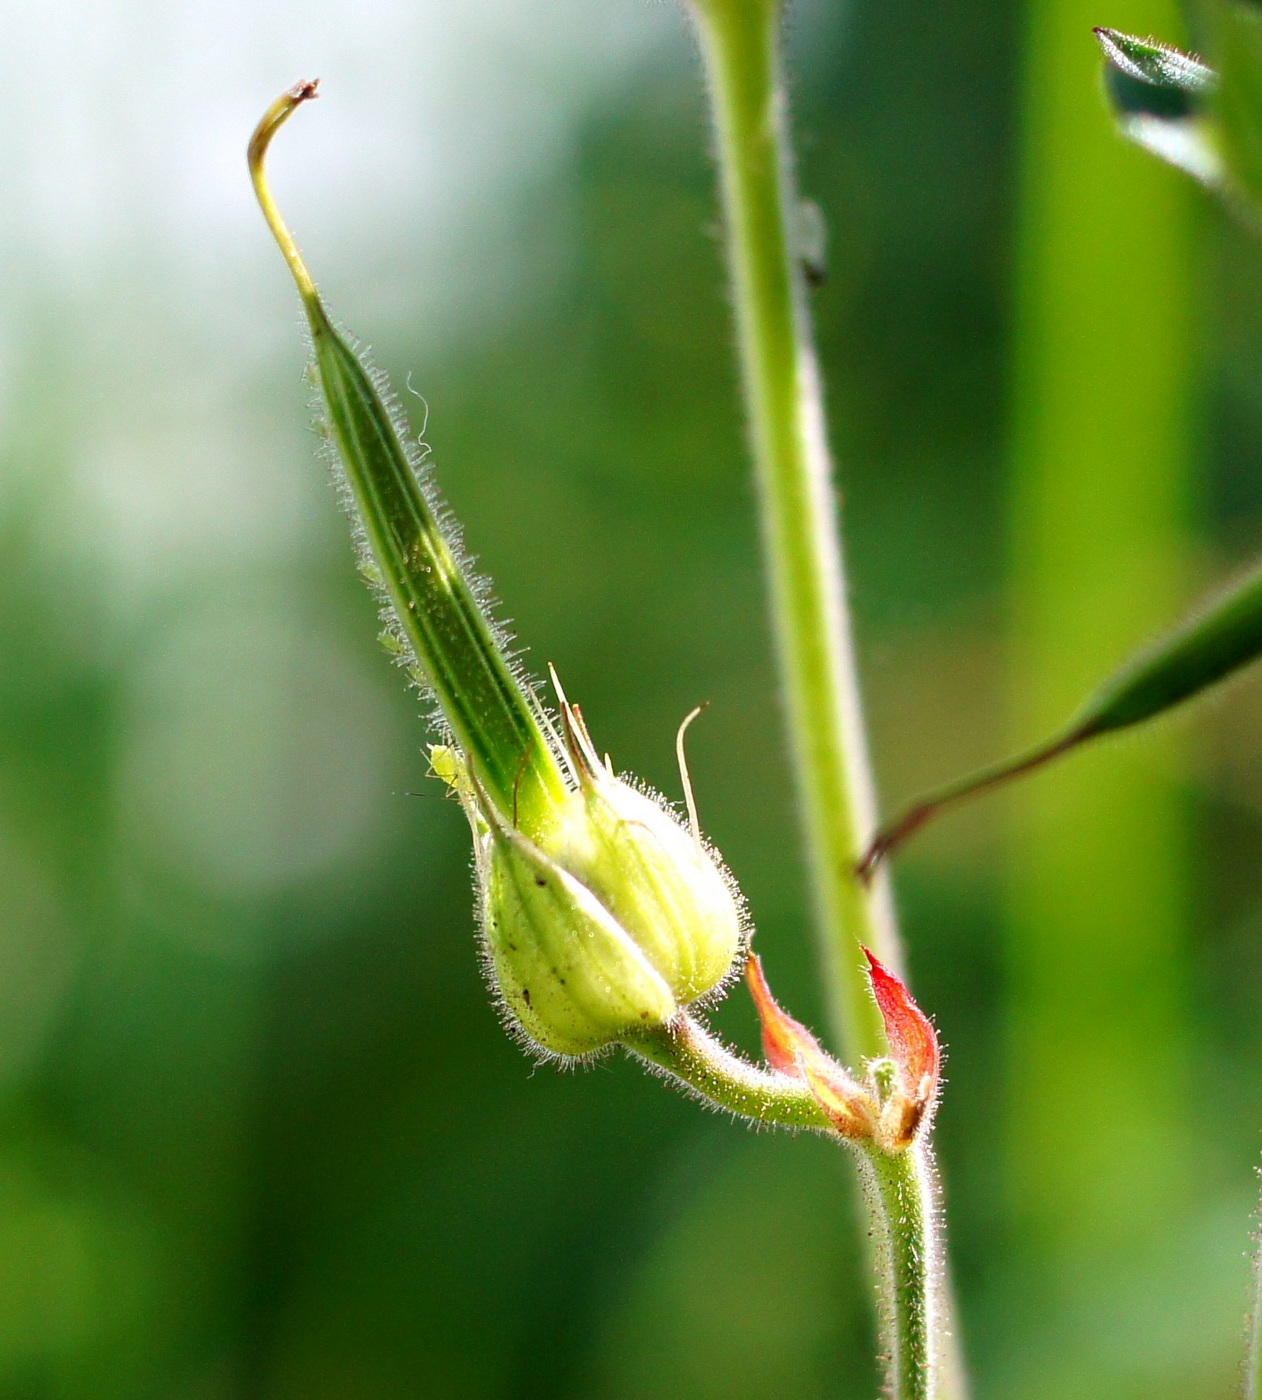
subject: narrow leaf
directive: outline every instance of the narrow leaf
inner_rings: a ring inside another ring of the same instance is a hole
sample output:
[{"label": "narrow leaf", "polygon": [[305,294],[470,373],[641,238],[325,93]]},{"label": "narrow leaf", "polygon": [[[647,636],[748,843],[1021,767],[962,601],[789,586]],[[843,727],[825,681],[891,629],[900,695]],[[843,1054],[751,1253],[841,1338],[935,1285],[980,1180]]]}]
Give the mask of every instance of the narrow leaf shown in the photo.
[{"label": "narrow leaf", "polygon": [[1200,60],[1173,47],[1106,28],[1094,30],[1105,58],[1104,81],[1106,94],[1121,134],[1216,191],[1222,188],[1223,172],[1209,109],[1217,83],[1216,74]]},{"label": "narrow leaf", "polygon": [[1160,715],[1223,680],[1262,654],[1262,565],[1256,566],[1152,645],[1141,651],[1093,694],[1065,730],[1023,754],[964,777],[925,796],[877,834],[857,868],[860,878],[867,880],[879,863],[943,809],[1035,770],[1093,738],[1137,725]]},{"label": "narrow leaf", "polygon": [[558,763],[544,735],[535,706],[514,673],[462,565],[458,544],[444,526],[442,509],[431,484],[422,481],[401,412],[391,400],[382,375],[365,364],[333,324],[273,200],[264,173],[264,161],[273,136],[298,107],[318,95],[315,82],[299,84],[277,100],[262,119],[249,144],[249,166],[258,199],[300,293],[309,324],[316,372],[326,413],[325,428],[336,450],[367,549],[366,572],[379,579],[390,622],[415,676],[434,691],[441,713],[481,784],[505,815],[530,814],[537,799],[565,791]]}]

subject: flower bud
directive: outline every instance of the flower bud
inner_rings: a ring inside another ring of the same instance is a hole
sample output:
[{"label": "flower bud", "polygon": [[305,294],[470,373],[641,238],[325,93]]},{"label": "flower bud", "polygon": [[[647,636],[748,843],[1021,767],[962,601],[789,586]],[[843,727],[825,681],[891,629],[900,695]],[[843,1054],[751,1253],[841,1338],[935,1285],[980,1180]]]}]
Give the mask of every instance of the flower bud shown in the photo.
[{"label": "flower bud", "polygon": [[742,947],[741,910],[731,885],[696,833],[691,833],[657,802],[619,778],[596,759],[580,713],[563,703],[562,716],[569,748],[579,772],[579,786],[557,812],[557,824],[548,841],[549,854],[584,883],[615,917],[682,1004],[687,1004],[713,990],[726,977]]}]

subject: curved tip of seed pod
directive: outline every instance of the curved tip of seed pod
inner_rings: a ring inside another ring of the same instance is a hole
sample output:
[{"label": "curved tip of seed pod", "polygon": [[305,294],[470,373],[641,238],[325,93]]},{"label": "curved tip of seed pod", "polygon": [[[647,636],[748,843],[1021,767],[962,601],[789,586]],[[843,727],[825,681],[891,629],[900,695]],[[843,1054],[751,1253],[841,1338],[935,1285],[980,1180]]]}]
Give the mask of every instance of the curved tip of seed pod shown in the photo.
[{"label": "curved tip of seed pod", "polygon": [[260,169],[272,138],[278,129],[297,107],[319,96],[320,78],[300,80],[285,91],[267,110],[252,134],[248,150],[248,160],[252,172]]},{"label": "curved tip of seed pod", "polygon": [[319,79],[300,80],[287,90],[269,107],[254,130],[249,143],[247,155],[251,178],[262,211],[288,265],[300,292],[309,309],[318,308],[319,302],[314,284],[272,197],[264,171],[265,159],[272,140],[279,129],[298,107],[318,96]]}]

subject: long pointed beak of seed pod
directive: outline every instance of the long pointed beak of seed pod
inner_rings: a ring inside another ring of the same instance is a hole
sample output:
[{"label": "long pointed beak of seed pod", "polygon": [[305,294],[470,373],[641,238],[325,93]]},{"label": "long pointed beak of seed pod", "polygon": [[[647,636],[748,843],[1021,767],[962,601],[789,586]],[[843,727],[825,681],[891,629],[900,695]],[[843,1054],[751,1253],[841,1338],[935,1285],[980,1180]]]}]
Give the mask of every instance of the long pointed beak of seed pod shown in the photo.
[{"label": "long pointed beak of seed pod", "polygon": [[304,80],[280,96],[265,113],[248,144],[249,171],[260,206],[300,293],[310,326],[314,365],[324,409],[322,425],[335,447],[362,531],[369,569],[394,619],[393,640],[414,678],[432,690],[455,741],[500,812],[527,830],[544,827],[567,794],[565,779],[528,686],[520,679],[470,576],[455,537],[445,525],[434,494],[421,479],[403,419],[391,403],[383,382],[335,327],[271,194],[264,165],[272,139],[294,112],[317,95],[317,83]]},{"label": "long pointed beak of seed pod", "polygon": [[300,255],[297,246],[272,197],[265,175],[265,160],[268,149],[276,133],[298,107],[318,96],[319,78],[299,81],[275,101],[261,119],[250,140],[247,156],[251,178],[260,206],[294,278],[304,302],[309,306],[319,300],[316,288]]}]

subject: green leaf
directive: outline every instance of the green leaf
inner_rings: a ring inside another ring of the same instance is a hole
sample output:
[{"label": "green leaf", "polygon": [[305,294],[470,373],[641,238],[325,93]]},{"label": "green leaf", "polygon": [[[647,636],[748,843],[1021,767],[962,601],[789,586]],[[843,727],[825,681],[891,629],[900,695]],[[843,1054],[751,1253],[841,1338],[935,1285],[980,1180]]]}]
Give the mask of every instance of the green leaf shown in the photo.
[{"label": "green leaf", "polygon": [[1257,566],[1151,646],[1142,651],[1091,697],[1072,726],[1085,738],[1125,728],[1157,716],[1224,679],[1262,654],[1262,565]]},{"label": "green leaf", "polygon": [[1131,727],[1161,715],[1221,681],[1262,655],[1262,568],[1259,564],[1149,647],[1143,649],[1090,697],[1065,729],[1029,751],[958,780],[922,798],[877,834],[858,868],[866,879],[881,861],[943,809],[1040,768],[1091,739]]},{"label": "green leaf", "polygon": [[1124,136],[1218,192],[1223,186],[1223,171],[1211,110],[1218,76],[1198,58],[1154,40],[1145,40],[1104,27],[1094,31],[1105,57],[1104,86],[1119,130]]}]

